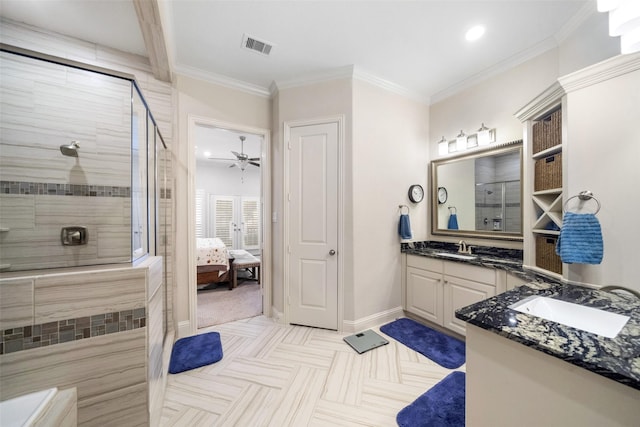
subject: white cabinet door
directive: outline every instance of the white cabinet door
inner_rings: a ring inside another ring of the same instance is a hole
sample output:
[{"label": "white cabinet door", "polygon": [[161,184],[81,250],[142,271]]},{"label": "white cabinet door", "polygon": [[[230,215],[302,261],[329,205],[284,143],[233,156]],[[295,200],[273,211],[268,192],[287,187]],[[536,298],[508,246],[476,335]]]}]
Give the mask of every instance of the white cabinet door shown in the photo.
[{"label": "white cabinet door", "polygon": [[407,267],[407,275],[406,279],[407,305],[406,309],[410,312],[439,325],[443,325],[443,287],[442,274],[438,272],[433,272],[412,267]]},{"label": "white cabinet door", "polygon": [[460,308],[467,306],[486,299],[495,296],[495,286],[475,282],[456,277],[448,276],[444,276],[444,326],[462,335],[466,333],[465,322],[455,317],[455,311]]}]

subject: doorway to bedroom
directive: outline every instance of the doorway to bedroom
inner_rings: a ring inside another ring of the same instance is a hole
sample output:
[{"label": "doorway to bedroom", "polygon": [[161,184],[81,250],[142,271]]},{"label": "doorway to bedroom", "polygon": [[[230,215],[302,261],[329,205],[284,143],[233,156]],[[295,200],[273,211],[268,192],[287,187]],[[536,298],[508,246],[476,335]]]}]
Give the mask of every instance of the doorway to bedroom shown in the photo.
[{"label": "doorway to bedroom", "polygon": [[264,136],[260,134],[199,123],[194,128],[195,167],[195,226],[197,269],[197,328],[201,329],[220,324],[257,316],[263,313],[262,271],[263,223],[262,197],[263,191],[262,159]]}]

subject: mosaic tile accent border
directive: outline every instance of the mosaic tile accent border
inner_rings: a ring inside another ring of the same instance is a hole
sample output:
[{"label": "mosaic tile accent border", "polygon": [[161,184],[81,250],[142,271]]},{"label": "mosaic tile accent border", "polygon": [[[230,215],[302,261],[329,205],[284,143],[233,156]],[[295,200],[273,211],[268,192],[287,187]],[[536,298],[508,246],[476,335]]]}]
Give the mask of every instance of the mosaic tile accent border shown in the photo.
[{"label": "mosaic tile accent border", "polygon": [[28,195],[26,194],[41,195],[73,196],[96,197],[130,197],[131,191],[130,187],[95,185],[55,184],[57,183],[35,182],[11,181],[0,181],[0,193],[5,194],[15,194]]},{"label": "mosaic tile accent border", "polygon": [[142,308],[102,314],[35,325],[14,328],[3,330],[0,339],[0,355],[35,348],[48,346],[93,337],[141,328],[146,326],[146,309]]}]

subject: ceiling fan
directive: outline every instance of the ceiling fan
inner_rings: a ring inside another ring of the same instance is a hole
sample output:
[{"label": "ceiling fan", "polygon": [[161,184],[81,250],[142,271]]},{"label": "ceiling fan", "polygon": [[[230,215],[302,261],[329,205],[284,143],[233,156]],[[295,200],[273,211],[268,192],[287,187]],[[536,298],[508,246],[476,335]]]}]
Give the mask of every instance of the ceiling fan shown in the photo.
[{"label": "ceiling fan", "polygon": [[208,158],[214,160],[223,160],[234,161],[234,163],[229,166],[230,168],[235,167],[239,167],[243,172],[249,164],[260,168],[260,157],[251,158],[246,154],[244,152],[244,142],[247,138],[244,136],[239,136],[241,143],[241,152],[231,151],[236,157],[236,159],[216,158]]}]

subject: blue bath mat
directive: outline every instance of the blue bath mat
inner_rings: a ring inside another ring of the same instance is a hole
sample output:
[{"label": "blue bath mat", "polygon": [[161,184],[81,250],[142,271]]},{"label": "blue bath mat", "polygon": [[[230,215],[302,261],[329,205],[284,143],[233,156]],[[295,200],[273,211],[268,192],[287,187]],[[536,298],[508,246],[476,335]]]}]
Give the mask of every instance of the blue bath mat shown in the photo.
[{"label": "blue bath mat", "polygon": [[220,339],[220,334],[217,332],[211,332],[183,338],[176,341],[173,346],[169,368],[169,373],[174,374],[212,364],[222,359],[223,355],[222,347]]},{"label": "blue bath mat", "polygon": [[465,363],[465,343],[462,341],[427,327],[408,318],[402,318],[379,328],[382,332],[395,339],[412,349],[422,354],[431,360],[444,367],[450,369],[456,369]]},{"label": "blue bath mat", "polygon": [[437,384],[399,412],[396,418],[397,423],[401,427],[465,427],[465,373],[457,371],[450,374]]}]

